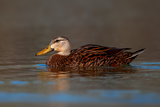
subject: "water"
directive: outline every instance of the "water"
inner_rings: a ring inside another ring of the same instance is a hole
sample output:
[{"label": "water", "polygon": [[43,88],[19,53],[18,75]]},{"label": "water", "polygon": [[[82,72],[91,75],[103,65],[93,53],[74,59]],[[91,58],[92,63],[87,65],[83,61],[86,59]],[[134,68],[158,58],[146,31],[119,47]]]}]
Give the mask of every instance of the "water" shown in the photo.
[{"label": "water", "polygon": [[[67,1],[63,0],[55,1],[48,0],[44,1],[38,0],[23,0],[9,1],[1,0],[0,3],[0,56],[0,105],[3,106],[37,106],[74,106],[96,106],[123,106],[160,106],[160,56],[159,58],[160,50],[160,33],[159,29],[160,25],[159,4],[160,4],[159,0],[152,1],[148,0],[144,1],[140,0],[129,1],[125,0],[117,1],[105,0],[80,0],[82,1],[74,0]],[[146,48],[146,51],[137,57],[129,66],[119,67],[102,67],[80,68],[59,68],[47,67],[45,63],[48,57],[55,52],[40,56],[33,56],[39,51],[45,48],[49,43],[51,39],[59,35],[67,36],[71,40],[72,49],[80,47],[82,45],[90,43],[108,46],[133,48],[132,52],[141,48]]]}]

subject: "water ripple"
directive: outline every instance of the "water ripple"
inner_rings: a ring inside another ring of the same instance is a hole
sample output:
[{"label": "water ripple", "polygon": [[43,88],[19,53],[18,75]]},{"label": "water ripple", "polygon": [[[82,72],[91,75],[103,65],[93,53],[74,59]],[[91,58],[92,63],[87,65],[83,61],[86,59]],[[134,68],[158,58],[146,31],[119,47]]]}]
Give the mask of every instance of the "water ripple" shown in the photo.
[{"label": "water ripple", "polygon": [[143,69],[150,69],[155,70],[160,69],[160,62],[143,62],[141,63],[135,63],[131,64],[133,67]]}]

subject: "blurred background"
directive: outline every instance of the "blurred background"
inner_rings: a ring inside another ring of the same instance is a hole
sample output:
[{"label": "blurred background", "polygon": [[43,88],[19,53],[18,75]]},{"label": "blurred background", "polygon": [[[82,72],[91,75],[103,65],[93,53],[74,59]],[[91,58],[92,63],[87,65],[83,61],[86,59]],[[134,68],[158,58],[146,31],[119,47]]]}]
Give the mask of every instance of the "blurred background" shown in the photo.
[{"label": "blurred background", "polygon": [[72,48],[77,48],[82,45],[90,43],[103,45],[107,46],[126,47],[131,47],[135,50],[146,47],[147,49],[143,56],[148,60],[157,59],[159,53],[160,39],[160,4],[159,0],[150,1],[152,0],[114,0],[51,0],[13,0],[0,0],[0,48],[1,54],[8,54],[8,52],[12,53],[13,51],[16,52],[21,49],[16,49],[22,47],[21,52],[16,53],[16,54],[20,53],[20,55],[27,53],[25,52],[31,53],[31,50],[36,52],[44,48],[48,45],[51,39],[59,35],[65,36],[69,38],[72,44]]}]

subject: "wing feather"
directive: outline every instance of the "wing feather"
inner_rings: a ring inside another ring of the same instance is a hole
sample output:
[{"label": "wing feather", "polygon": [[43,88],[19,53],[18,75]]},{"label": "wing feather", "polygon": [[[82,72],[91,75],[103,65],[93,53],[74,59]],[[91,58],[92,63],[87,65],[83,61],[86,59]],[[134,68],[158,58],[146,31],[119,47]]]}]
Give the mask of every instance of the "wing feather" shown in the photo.
[{"label": "wing feather", "polygon": [[105,61],[106,59],[107,58],[111,57],[119,53],[125,51],[123,50],[128,50],[131,48],[120,48],[110,47],[106,47],[98,45],[89,44],[87,45],[81,46],[80,48],[76,49],[73,50],[69,56],[70,60],[75,60],[75,63],[74,61],[73,65],[80,66],[84,65],[87,66],[103,65],[105,65],[103,64],[107,62]]}]

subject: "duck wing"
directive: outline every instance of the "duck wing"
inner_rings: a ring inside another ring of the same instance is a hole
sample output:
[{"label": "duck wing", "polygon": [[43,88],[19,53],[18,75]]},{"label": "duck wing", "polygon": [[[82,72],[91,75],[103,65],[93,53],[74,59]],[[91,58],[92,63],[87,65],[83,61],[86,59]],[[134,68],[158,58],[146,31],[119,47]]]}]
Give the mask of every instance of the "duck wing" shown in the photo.
[{"label": "duck wing", "polygon": [[130,50],[132,48],[120,48],[112,47],[108,47],[97,45],[92,44],[88,44],[83,46],[82,46],[79,48],[73,51],[74,52],[90,53],[97,53],[101,54],[99,53],[103,54],[102,53],[107,55],[110,56],[114,55],[118,53],[126,50]]},{"label": "duck wing", "polygon": [[[67,60],[65,62],[66,65],[75,66],[79,66],[83,67],[88,66],[100,66],[109,64],[111,61],[112,59],[113,61],[114,56],[118,55],[119,53],[123,53],[124,50],[128,50],[131,48],[122,48],[108,47],[97,45],[92,44],[88,44],[88,45],[81,46],[80,48],[72,50],[70,55],[66,58]],[[108,61],[110,62],[107,62]]]},{"label": "duck wing", "polygon": [[73,67],[77,66],[81,67],[98,66],[117,66],[125,64],[128,64],[132,61],[140,54],[146,49],[141,49],[135,52],[132,52],[124,51],[132,48],[122,48],[108,47],[97,45],[89,44],[87,45],[81,46],[80,48],[73,50],[72,51],[70,55],[66,57],[67,58],[63,61],[65,62],[64,65],[67,66],[73,66]]}]

